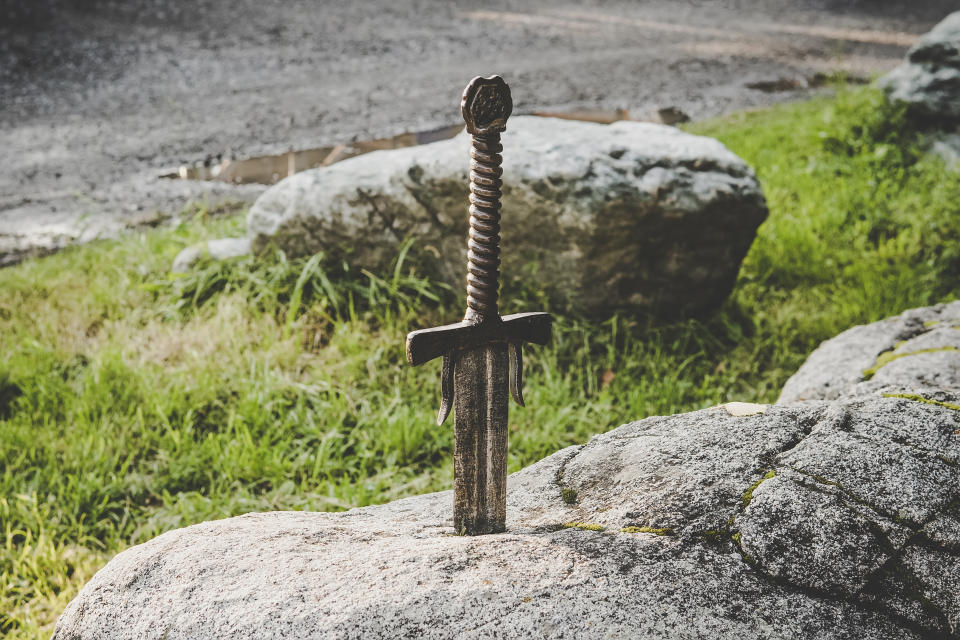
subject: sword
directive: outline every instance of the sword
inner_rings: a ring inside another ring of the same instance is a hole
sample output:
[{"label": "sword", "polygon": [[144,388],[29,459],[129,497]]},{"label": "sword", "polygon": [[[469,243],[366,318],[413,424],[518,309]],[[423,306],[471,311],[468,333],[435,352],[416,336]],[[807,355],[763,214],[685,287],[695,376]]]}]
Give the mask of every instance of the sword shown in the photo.
[{"label": "sword", "polygon": [[502,163],[500,138],[513,107],[509,88],[500,76],[474,78],[464,90],[460,108],[471,138],[470,193],[467,280],[467,308],[462,322],[408,333],[406,344],[407,361],[415,366],[442,356],[441,403],[436,424],[442,424],[454,408],[454,527],[459,534],[478,535],[505,531],[508,410],[508,390],[518,405],[524,406],[522,391],[522,343],[527,342],[542,345],[550,340],[552,319],[548,313],[538,312],[499,316],[500,210]]}]

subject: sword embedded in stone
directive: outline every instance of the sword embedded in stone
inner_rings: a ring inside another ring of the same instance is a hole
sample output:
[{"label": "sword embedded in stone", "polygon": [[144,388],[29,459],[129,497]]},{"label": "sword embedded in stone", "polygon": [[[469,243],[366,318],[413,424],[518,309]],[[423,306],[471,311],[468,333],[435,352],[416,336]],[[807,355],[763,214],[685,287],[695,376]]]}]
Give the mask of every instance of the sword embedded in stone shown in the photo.
[{"label": "sword embedded in stone", "polygon": [[500,76],[474,78],[464,90],[460,109],[472,140],[470,171],[470,223],[467,274],[467,309],[462,322],[408,333],[406,345],[407,360],[414,366],[442,356],[441,404],[436,423],[443,424],[453,407],[455,415],[454,460],[454,526],[457,532],[474,535],[505,531],[506,511],[506,475],[508,420],[508,390],[518,405],[523,406],[521,345],[526,342],[542,345],[550,340],[552,318],[548,313],[538,312],[500,316],[498,305],[502,168],[500,135],[513,108],[510,89]]}]

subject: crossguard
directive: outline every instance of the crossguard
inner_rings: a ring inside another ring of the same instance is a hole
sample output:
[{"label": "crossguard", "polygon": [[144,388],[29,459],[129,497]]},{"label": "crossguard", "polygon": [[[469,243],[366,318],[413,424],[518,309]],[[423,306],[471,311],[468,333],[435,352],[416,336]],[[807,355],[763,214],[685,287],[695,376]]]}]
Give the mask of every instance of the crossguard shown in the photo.
[{"label": "crossguard", "polygon": [[504,341],[509,345],[510,372],[509,383],[511,394],[518,405],[524,406],[522,391],[523,376],[522,365],[522,344],[526,342],[541,345],[549,343],[552,327],[552,317],[546,312],[532,312],[507,315],[503,317],[495,316],[477,324],[462,322],[412,332],[407,335],[406,352],[408,362],[415,366],[443,356],[441,380],[441,404],[437,419],[438,426],[445,421],[453,407],[454,393],[454,369],[457,353],[464,348],[473,348]]}]

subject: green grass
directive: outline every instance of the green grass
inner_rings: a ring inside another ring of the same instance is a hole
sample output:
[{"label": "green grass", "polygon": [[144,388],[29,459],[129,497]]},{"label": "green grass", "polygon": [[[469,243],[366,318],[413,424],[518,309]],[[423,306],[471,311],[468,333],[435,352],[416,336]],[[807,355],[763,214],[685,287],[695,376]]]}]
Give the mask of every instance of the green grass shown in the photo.
[{"label": "green grass", "polygon": [[[282,255],[205,265],[184,278],[166,272],[179,249],[204,238],[243,233],[243,218],[196,216],[176,229],[152,231],[70,250],[0,271],[0,634],[14,638],[47,638],[58,613],[86,580],[116,552],[175,527],[256,510],[281,509],[337,510],[451,486],[451,425],[433,425],[439,398],[437,363],[414,369],[404,363],[403,340],[407,331],[458,319],[462,294],[434,284],[418,269],[414,250],[389,273],[372,275],[316,257],[288,261]],[[772,402],[786,379],[819,342],[853,325],[958,296],[960,266],[960,178],[917,150],[917,137],[897,109],[886,107],[874,90],[840,91],[838,96],[690,125],[689,130],[719,138],[757,169],[772,210],[744,264],[735,291],[723,308],[709,317],[663,326],[636,318],[614,317],[597,326],[554,304],[558,330],[552,345],[527,352],[527,409],[511,409],[510,470],[632,419],[690,410],[728,401]],[[504,313],[549,305],[545,295],[506,284]]]}]

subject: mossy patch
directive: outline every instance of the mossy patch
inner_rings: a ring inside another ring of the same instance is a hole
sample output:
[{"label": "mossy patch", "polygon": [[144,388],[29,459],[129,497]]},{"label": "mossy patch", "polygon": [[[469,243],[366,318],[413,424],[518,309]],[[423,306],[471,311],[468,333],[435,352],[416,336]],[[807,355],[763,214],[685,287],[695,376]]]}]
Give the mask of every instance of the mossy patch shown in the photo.
[{"label": "mossy patch", "polygon": [[756,565],[757,563],[756,559],[749,553],[742,548],[742,536],[740,532],[737,532],[732,534],[731,538],[738,547],[741,556],[746,563],[752,566]]},{"label": "mossy patch", "polygon": [[729,529],[713,529],[704,531],[699,534],[705,541],[711,544],[721,544],[731,539],[731,534]]},{"label": "mossy patch", "polygon": [[935,456],[941,461],[949,465],[954,466],[958,466],[958,463],[956,459],[945,456],[939,454]]},{"label": "mossy patch", "polygon": [[564,503],[568,504],[572,504],[576,503],[578,495],[577,491],[573,489],[567,488],[563,488],[561,491],[561,496]]},{"label": "mossy patch", "polygon": [[741,504],[744,509],[749,505],[753,498],[754,491],[765,481],[776,476],[776,472],[774,470],[770,470],[760,479],[751,485],[742,496]]},{"label": "mossy patch", "polygon": [[916,394],[900,393],[884,393],[882,397],[905,399],[931,405],[938,406],[957,411],[960,411],[960,405],[951,403],[933,400]]},{"label": "mossy patch", "polygon": [[888,351],[880,354],[873,366],[862,371],[865,380],[870,380],[881,368],[894,361],[902,358],[921,354],[930,353],[952,351],[960,351],[957,347],[947,346],[941,347],[922,349],[914,351],[902,353],[896,353],[893,351]]},{"label": "mossy patch", "polygon": [[820,484],[842,488],[838,482],[831,480],[824,476],[817,474],[803,472],[807,477],[811,478]]},{"label": "mossy patch", "polygon": [[595,523],[591,523],[576,521],[565,523],[561,525],[565,529],[574,528],[589,531],[599,532],[605,530],[604,526]]},{"label": "mossy patch", "polygon": [[660,536],[675,536],[675,531],[671,528],[659,528],[647,526],[629,526],[627,527],[623,527],[620,531],[624,533],[651,533]]}]

